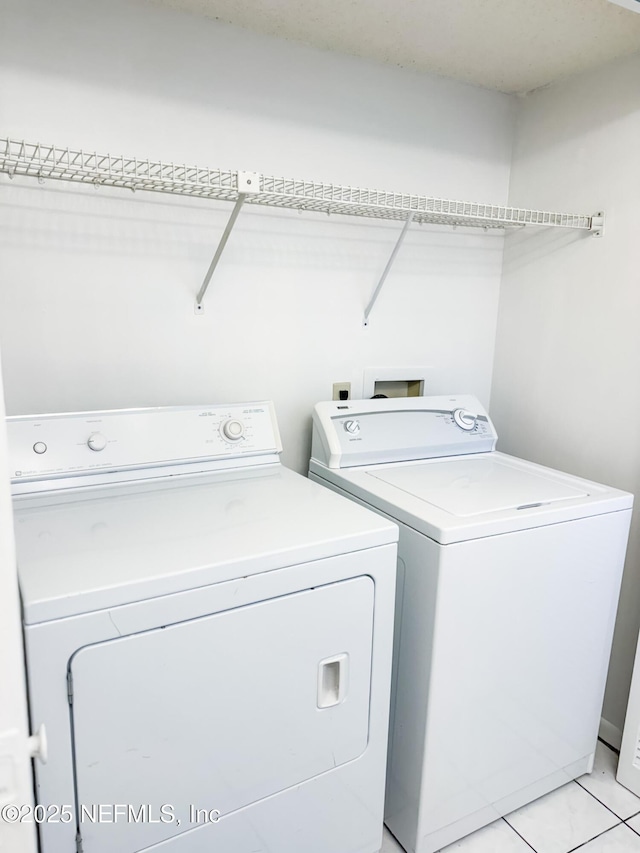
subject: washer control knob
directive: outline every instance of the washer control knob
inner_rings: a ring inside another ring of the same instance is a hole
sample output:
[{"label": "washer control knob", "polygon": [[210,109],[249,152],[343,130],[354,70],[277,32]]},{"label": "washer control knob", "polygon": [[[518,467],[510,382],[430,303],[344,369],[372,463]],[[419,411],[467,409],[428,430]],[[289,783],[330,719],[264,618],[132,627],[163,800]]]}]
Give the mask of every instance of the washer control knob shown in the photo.
[{"label": "washer control knob", "polygon": [[222,426],[221,430],[224,438],[229,441],[239,441],[244,435],[245,428],[243,423],[240,420],[232,418],[225,421]]},{"label": "washer control knob", "polygon": [[354,435],[359,433],[360,429],[360,424],[358,420],[348,420],[344,422],[344,429],[349,433]]},{"label": "washer control knob", "polygon": [[47,446],[44,442],[38,441],[33,445],[33,449],[35,453],[40,454],[44,454],[47,450]]},{"label": "washer control knob", "polygon": [[93,451],[98,452],[104,450],[107,445],[107,440],[103,434],[95,432],[91,434],[88,439],[87,442],[88,447]]},{"label": "washer control knob", "polygon": [[474,429],[476,425],[477,419],[476,415],[464,409],[456,409],[453,413],[453,417],[454,421],[458,427],[466,431],[470,431]]}]

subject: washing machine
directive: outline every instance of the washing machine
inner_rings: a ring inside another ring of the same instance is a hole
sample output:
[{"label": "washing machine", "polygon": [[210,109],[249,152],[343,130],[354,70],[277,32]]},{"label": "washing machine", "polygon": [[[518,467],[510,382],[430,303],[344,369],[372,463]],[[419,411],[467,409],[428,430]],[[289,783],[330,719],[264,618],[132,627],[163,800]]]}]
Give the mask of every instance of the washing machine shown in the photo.
[{"label": "washing machine", "polygon": [[320,403],[314,411],[310,478],[400,524],[398,584],[390,745],[385,823],[406,850],[412,853],[431,853],[592,769],[632,506],[632,495],[497,452],[497,434],[485,410],[473,396],[432,397]]},{"label": "washing machine", "polygon": [[262,403],[97,412],[9,418],[8,428],[32,726],[46,729],[49,761],[36,767],[41,853],[211,853],[373,853],[381,846],[394,610],[397,526],[317,485],[279,464],[280,443],[272,405]]}]

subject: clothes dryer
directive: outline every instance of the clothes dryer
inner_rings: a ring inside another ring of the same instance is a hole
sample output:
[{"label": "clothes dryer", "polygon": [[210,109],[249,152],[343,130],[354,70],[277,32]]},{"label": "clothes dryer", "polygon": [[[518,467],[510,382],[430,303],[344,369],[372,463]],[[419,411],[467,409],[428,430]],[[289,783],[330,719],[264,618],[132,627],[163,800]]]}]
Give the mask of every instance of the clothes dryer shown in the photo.
[{"label": "clothes dryer", "polygon": [[484,408],[471,396],[445,396],[322,403],[314,410],[310,478],[400,524],[399,563],[390,746],[385,817],[387,825],[408,852],[431,853],[592,769],[632,506],[632,495],[496,452],[496,432]]},{"label": "clothes dryer", "polygon": [[37,802],[49,809],[40,827],[42,853],[204,853],[374,853],[381,845],[396,566],[397,526],[284,468],[279,462],[280,443],[272,405],[257,403],[9,418],[8,424],[31,714],[34,731],[44,724],[49,744],[48,763],[37,767]]}]

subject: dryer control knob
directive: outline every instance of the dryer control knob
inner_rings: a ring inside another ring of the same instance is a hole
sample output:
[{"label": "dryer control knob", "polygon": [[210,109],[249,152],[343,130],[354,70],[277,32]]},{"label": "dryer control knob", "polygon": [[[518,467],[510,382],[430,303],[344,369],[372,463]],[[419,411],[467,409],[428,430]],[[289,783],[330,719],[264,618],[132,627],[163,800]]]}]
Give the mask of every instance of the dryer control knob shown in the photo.
[{"label": "dryer control knob", "polygon": [[458,427],[466,431],[470,431],[474,429],[476,425],[477,417],[476,415],[464,409],[456,409],[453,413],[453,417],[454,421]]},{"label": "dryer control knob", "polygon": [[87,443],[88,447],[93,451],[98,452],[104,450],[107,445],[107,440],[103,434],[99,433],[94,433],[89,436]]},{"label": "dryer control knob", "polygon": [[344,422],[344,428],[347,432],[351,434],[355,434],[359,433],[360,429],[360,425],[359,421],[355,420],[348,420]]},{"label": "dryer control knob", "polygon": [[224,438],[229,441],[239,441],[244,435],[245,428],[243,422],[237,419],[229,419],[223,423],[221,430]]}]

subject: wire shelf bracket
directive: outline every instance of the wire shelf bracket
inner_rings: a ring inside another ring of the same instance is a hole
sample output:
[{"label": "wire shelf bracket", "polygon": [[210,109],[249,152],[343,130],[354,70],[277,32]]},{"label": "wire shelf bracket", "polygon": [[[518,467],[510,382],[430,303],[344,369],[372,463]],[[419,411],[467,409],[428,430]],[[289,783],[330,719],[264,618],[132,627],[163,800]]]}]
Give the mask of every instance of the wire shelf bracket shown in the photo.
[{"label": "wire shelf bracket", "polygon": [[369,324],[369,316],[375,304],[400,249],[414,217],[413,213],[410,213],[407,218],[389,259],[368,304],[365,310],[364,317],[364,322],[363,324],[366,328]]},{"label": "wire shelf bracket", "polygon": [[248,194],[255,194],[259,192],[260,180],[258,173],[248,172],[237,172],[237,183],[238,195],[233,210],[221,237],[217,248],[202,285],[196,297],[195,314],[204,314],[204,309],[203,301],[212,277],[244,203]]},{"label": "wire shelf bracket", "polygon": [[288,178],[266,176],[255,172],[229,171],[72,149],[0,137],[0,172],[10,177],[21,176],[36,177],[40,183],[54,180],[147,191],[233,202],[233,210],[196,299],[195,312],[202,315],[204,298],[218,263],[243,205],[247,204],[404,222],[403,230],[365,312],[365,325],[408,229],[411,223],[494,229],[531,226],[579,229],[600,238],[604,232],[604,214],[600,212],[592,215],[551,212],[445,199]]}]

